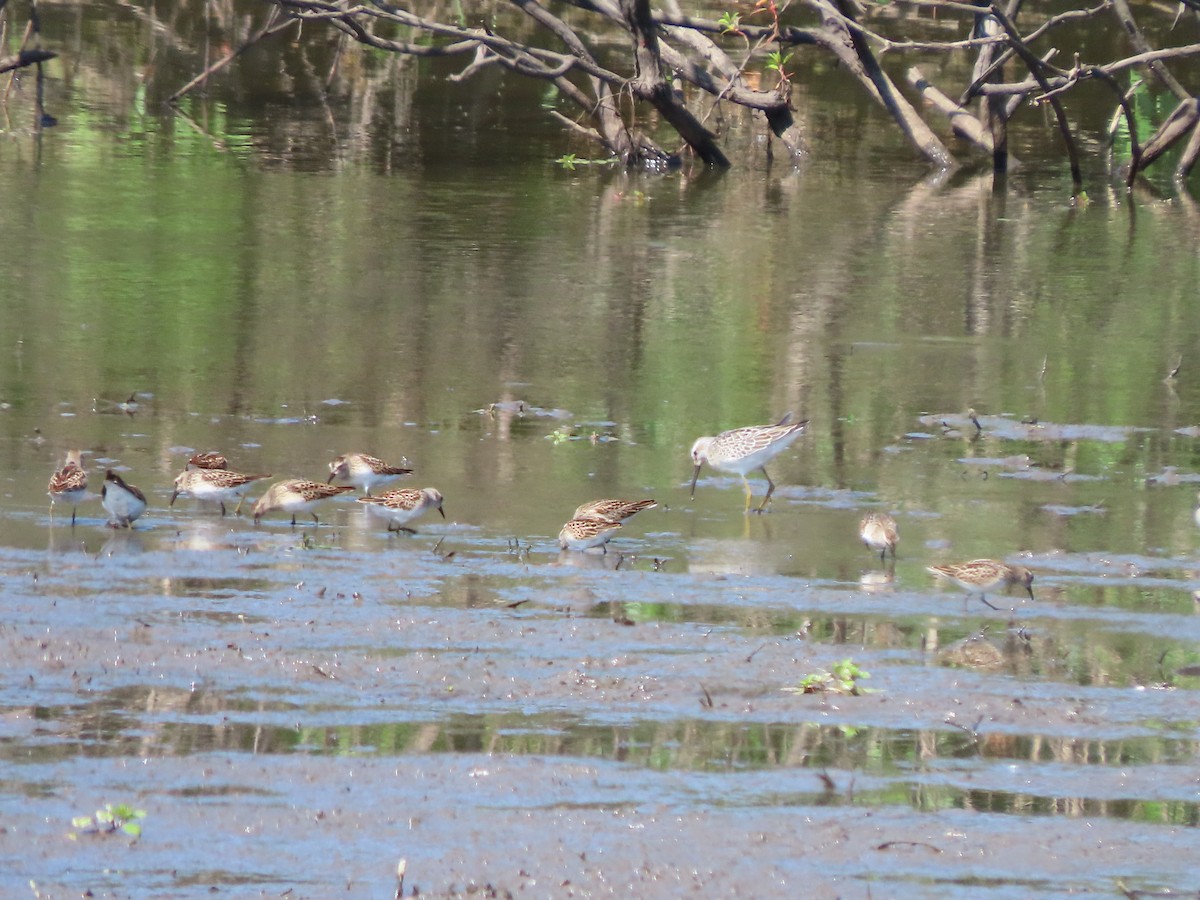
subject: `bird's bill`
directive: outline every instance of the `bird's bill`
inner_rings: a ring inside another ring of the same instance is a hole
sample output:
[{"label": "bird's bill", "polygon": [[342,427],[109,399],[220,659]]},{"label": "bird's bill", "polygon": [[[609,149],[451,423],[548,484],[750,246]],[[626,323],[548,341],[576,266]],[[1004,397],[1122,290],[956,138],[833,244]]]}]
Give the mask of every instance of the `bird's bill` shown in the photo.
[{"label": "bird's bill", "polygon": [[446,518],[444,510],[440,507],[439,506],[438,510],[444,520]]},{"label": "bird's bill", "polygon": [[336,472],[331,472],[327,480],[326,484],[331,484],[334,479],[336,475]]},{"label": "bird's bill", "polygon": [[693,477],[691,484],[691,498],[694,500],[695,487],[703,464],[695,466]]},{"label": "bird's bill", "polygon": [[169,501],[169,506],[172,506],[176,499],[179,494],[179,490],[175,490],[172,494],[170,502]]},{"label": "bird's bill", "polygon": [[1027,585],[1027,591],[1032,602],[1035,598],[1031,585]]}]

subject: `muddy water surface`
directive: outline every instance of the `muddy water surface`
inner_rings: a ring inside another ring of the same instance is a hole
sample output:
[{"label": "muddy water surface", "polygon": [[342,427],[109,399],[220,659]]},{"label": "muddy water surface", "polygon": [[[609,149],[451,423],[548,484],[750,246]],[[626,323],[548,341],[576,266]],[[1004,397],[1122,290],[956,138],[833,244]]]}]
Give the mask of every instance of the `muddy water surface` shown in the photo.
[{"label": "muddy water surface", "polygon": [[[589,896],[1031,897],[1195,890],[1200,798],[1198,431],[1197,207],[1189,198],[1108,192],[1095,172],[1090,206],[1070,205],[1064,174],[1031,167],[1000,190],[974,174],[931,177],[873,130],[795,171],[748,165],[722,179],[693,171],[654,180],[552,164],[562,136],[523,106],[487,117],[489,97],[400,71],[338,70],[383,79],[373,102],[340,76],[320,105],[264,112],[254,100],[274,84],[221,84],[173,117],[152,101],[192,75],[197,37],[185,31],[147,67],[83,52],[51,95],[61,126],[38,137],[14,127],[0,144],[0,196],[31,215],[0,244],[0,459],[0,895],[394,897],[402,859],[406,893]],[[439,487],[447,514],[416,520],[417,535],[390,535],[349,496],[293,526],[279,513],[255,523],[183,497],[169,506],[173,480],[192,451],[216,447],[241,471],[324,479],[332,456],[359,449],[415,468],[408,485]],[[786,409],[812,421],[805,436],[768,466],[778,489],[766,515],[745,514],[741,479],[706,468],[691,499],[689,447],[698,435],[777,419]],[[130,533],[108,528],[98,499],[50,516],[44,485],[69,448],[82,448],[94,493],[110,467],[146,492],[151,507]],[[606,553],[559,553],[556,533],[579,502],[610,496],[659,501],[620,530]],[[1036,600],[997,592],[992,609],[932,580],[925,566],[984,556],[1030,567]],[[857,541],[858,518],[882,508],[900,523],[898,558],[882,562]],[[45,23],[87,49],[93,30],[139,25],[97,5]],[[140,839],[71,824],[108,803],[145,811]],[[862,691],[801,692],[850,659]],[[259,72],[311,71],[302,47],[282,43]],[[847,106],[807,105],[813,126],[836,124]],[[456,156],[436,137],[464,133],[478,138]]]}]

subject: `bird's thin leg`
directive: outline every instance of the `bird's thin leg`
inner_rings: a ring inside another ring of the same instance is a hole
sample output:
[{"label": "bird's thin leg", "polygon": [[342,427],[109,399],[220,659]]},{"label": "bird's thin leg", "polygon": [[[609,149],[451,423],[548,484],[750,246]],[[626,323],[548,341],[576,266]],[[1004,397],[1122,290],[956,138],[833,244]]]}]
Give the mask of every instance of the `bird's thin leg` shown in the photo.
[{"label": "bird's thin leg", "polygon": [[219,501],[221,512],[222,517],[226,517],[226,508],[223,501]]},{"label": "bird's thin leg", "polygon": [[296,521],[295,514],[293,514],[291,522],[291,526],[294,528],[296,525]]},{"label": "bird's thin leg", "polygon": [[768,483],[768,490],[761,505],[759,506],[758,511],[760,513],[764,511],[768,503],[775,488],[775,486],[764,466],[760,470],[762,472]]},{"label": "bird's thin leg", "polygon": [[240,512],[245,499],[242,495],[239,499],[239,504],[235,509],[234,516],[240,516],[241,512]]},{"label": "bird's thin leg", "polygon": [[998,611],[998,607],[996,607],[986,599],[986,596],[981,594],[980,598],[983,603],[990,608]]},{"label": "bird's thin leg", "polygon": [[73,507],[72,514],[72,527],[74,527],[76,522],[76,509],[77,508]]},{"label": "bird's thin leg", "polygon": [[743,475],[743,480],[745,496],[745,512],[749,513],[752,497],[752,489],[746,477]]},{"label": "bird's thin leg", "polygon": [[310,513],[312,516],[316,525],[319,525],[319,520],[318,516],[314,513]]}]

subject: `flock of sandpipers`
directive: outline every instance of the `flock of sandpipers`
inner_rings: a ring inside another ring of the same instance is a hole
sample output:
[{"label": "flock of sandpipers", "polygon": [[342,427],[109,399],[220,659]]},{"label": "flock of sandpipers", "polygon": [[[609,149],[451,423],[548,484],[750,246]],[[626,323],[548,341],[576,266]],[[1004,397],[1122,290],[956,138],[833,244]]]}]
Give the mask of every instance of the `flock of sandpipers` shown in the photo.
[{"label": "flock of sandpipers", "polygon": [[[413,469],[388,464],[375,457],[358,452],[336,457],[329,465],[330,475],[326,483],[296,478],[274,482],[253,506],[253,516],[256,523],[269,512],[280,510],[291,514],[293,527],[298,513],[309,512],[319,524],[319,519],[313,509],[320,501],[360,488],[366,494],[357,501],[366,504],[371,512],[387,521],[389,530],[413,532],[404,524],[430,509],[437,509],[444,516],[442,494],[434,488],[392,490],[377,496],[371,496],[371,490],[411,473]],[[245,474],[230,470],[225,456],[213,450],[192,455],[183,471],[175,479],[170,505],[181,495],[220,504],[222,517],[226,514],[226,503],[238,500],[235,514],[239,513],[246,494],[255,483],[270,477],[266,474]],[[127,528],[146,511],[147,503],[144,493],[109,468],[99,495],[113,527]],[[47,489],[53,503],[69,503],[72,507],[72,525],[76,519],[76,507],[86,497],[88,481],[80,450],[68,451],[64,465],[52,475]],[[332,484],[337,479],[345,480],[346,484]]]},{"label": "flock of sandpipers", "polygon": [[[314,507],[321,501],[359,488],[365,495],[357,498],[374,515],[386,520],[388,531],[415,532],[405,524],[434,508],[445,518],[442,494],[435,488],[391,490],[374,497],[371,491],[412,472],[410,468],[391,465],[366,454],[350,452],[329,462],[329,479],[324,483],[303,479],[287,479],[273,483],[252,507],[255,524],[267,513],[278,510],[291,514],[293,527],[298,513],[308,512],[319,523]],[[803,433],[809,421],[792,423],[790,413],[774,424],[743,427],[696,439],[690,451],[694,469],[691,485],[692,497],[703,465],[742,476],[748,513],[752,494],[747,474],[761,471],[769,487],[756,512],[763,512],[776,488],[764,466]],[[255,483],[271,476],[263,474],[243,474],[230,470],[225,456],[211,451],[195,454],[175,480],[171,504],[181,495],[218,503],[224,517],[227,502],[239,501],[234,514],[239,513],[246,494]],[[558,541],[562,550],[583,551],[598,547],[607,553],[607,544],[624,522],[640,512],[657,506],[656,500],[601,499],[580,505],[559,532]],[[1033,574],[1027,569],[987,558],[963,563],[928,567],[929,572],[979,597],[988,607],[987,594],[1016,583],[1024,587],[1032,600]],[[128,527],[147,510],[146,496],[111,468],[106,471],[100,497],[114,527]],[[56,503],[71,504],[73,525],[76,506],[86,497],[88,482],[81,451],[72,450],[50,480],[51,514]],[[899,537],[895,519],[885,512],[870,512],[860,522],[860,539],[884,561],[890,551],[894,560]]]}]

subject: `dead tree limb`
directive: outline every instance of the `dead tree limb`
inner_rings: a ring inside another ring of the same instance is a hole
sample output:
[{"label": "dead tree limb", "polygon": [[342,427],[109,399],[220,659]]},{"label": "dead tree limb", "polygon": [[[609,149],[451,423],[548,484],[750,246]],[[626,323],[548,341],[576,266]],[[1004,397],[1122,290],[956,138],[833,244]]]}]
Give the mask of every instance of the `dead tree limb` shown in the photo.
[{"label": "dead tree limb", "polygon": [[1142,168],[1149,166],[1178,141],[1193,131],[1200,120],[1200,99],[1190,97],[1179,103],[1155,133],[1147,142],[1142,153]]},{"label": "dead tree limb", "polygon": [[928,159],[940,168],[949,168],[957,165],[952,155],[884,72],[861,36],[848,26],[849,18],[829,0],[809,0],[809,4],[823,15],[823,29],[818,33],[821,45],[832,52],[867,90],[869,94],[887,110],[913,145]]},{"label": "dead tree limb", "polygon": [[659,53],[658,30],[650,14],[649,0],[621,0],[621,8],[634,45],[635,75],[630,84],[635,95],[649,102],[678,133],[704,163],[722,168],[729,168],[729,162],[716,143],[712,135],[683,104],[663,77]]},{"label": "dead tree limb", "polygon": [[[1153,50],[1137,25],[1126,0],[1110,0],[1114,15],[1128,36],[1130,44],[1136,53],[1146,53]],[[1146,64],[1148,69],[1181,101],[1191,96],[1190,92],[1174,77],[1161,60],[1155,59]]]},{"label": "dead tree limb", "polygon": [[1073,184],[1077,193],[1082,187],[1082,174],[1075,142],[1064,110],[1058,97],[1054,94],[1042,72],[1043,63],[1022,41],[1015,25],[1006,13],[994,1],[991,5],[992,12],[1007,34],[1012,47],[1025,63],[1053,110],[1068,154]]},{"label": "dead tree limb", "polygon": [[0,58],[0,74],[53,59],[59,55],[55,52],[41,49],[27,49],[8,57]]}]

